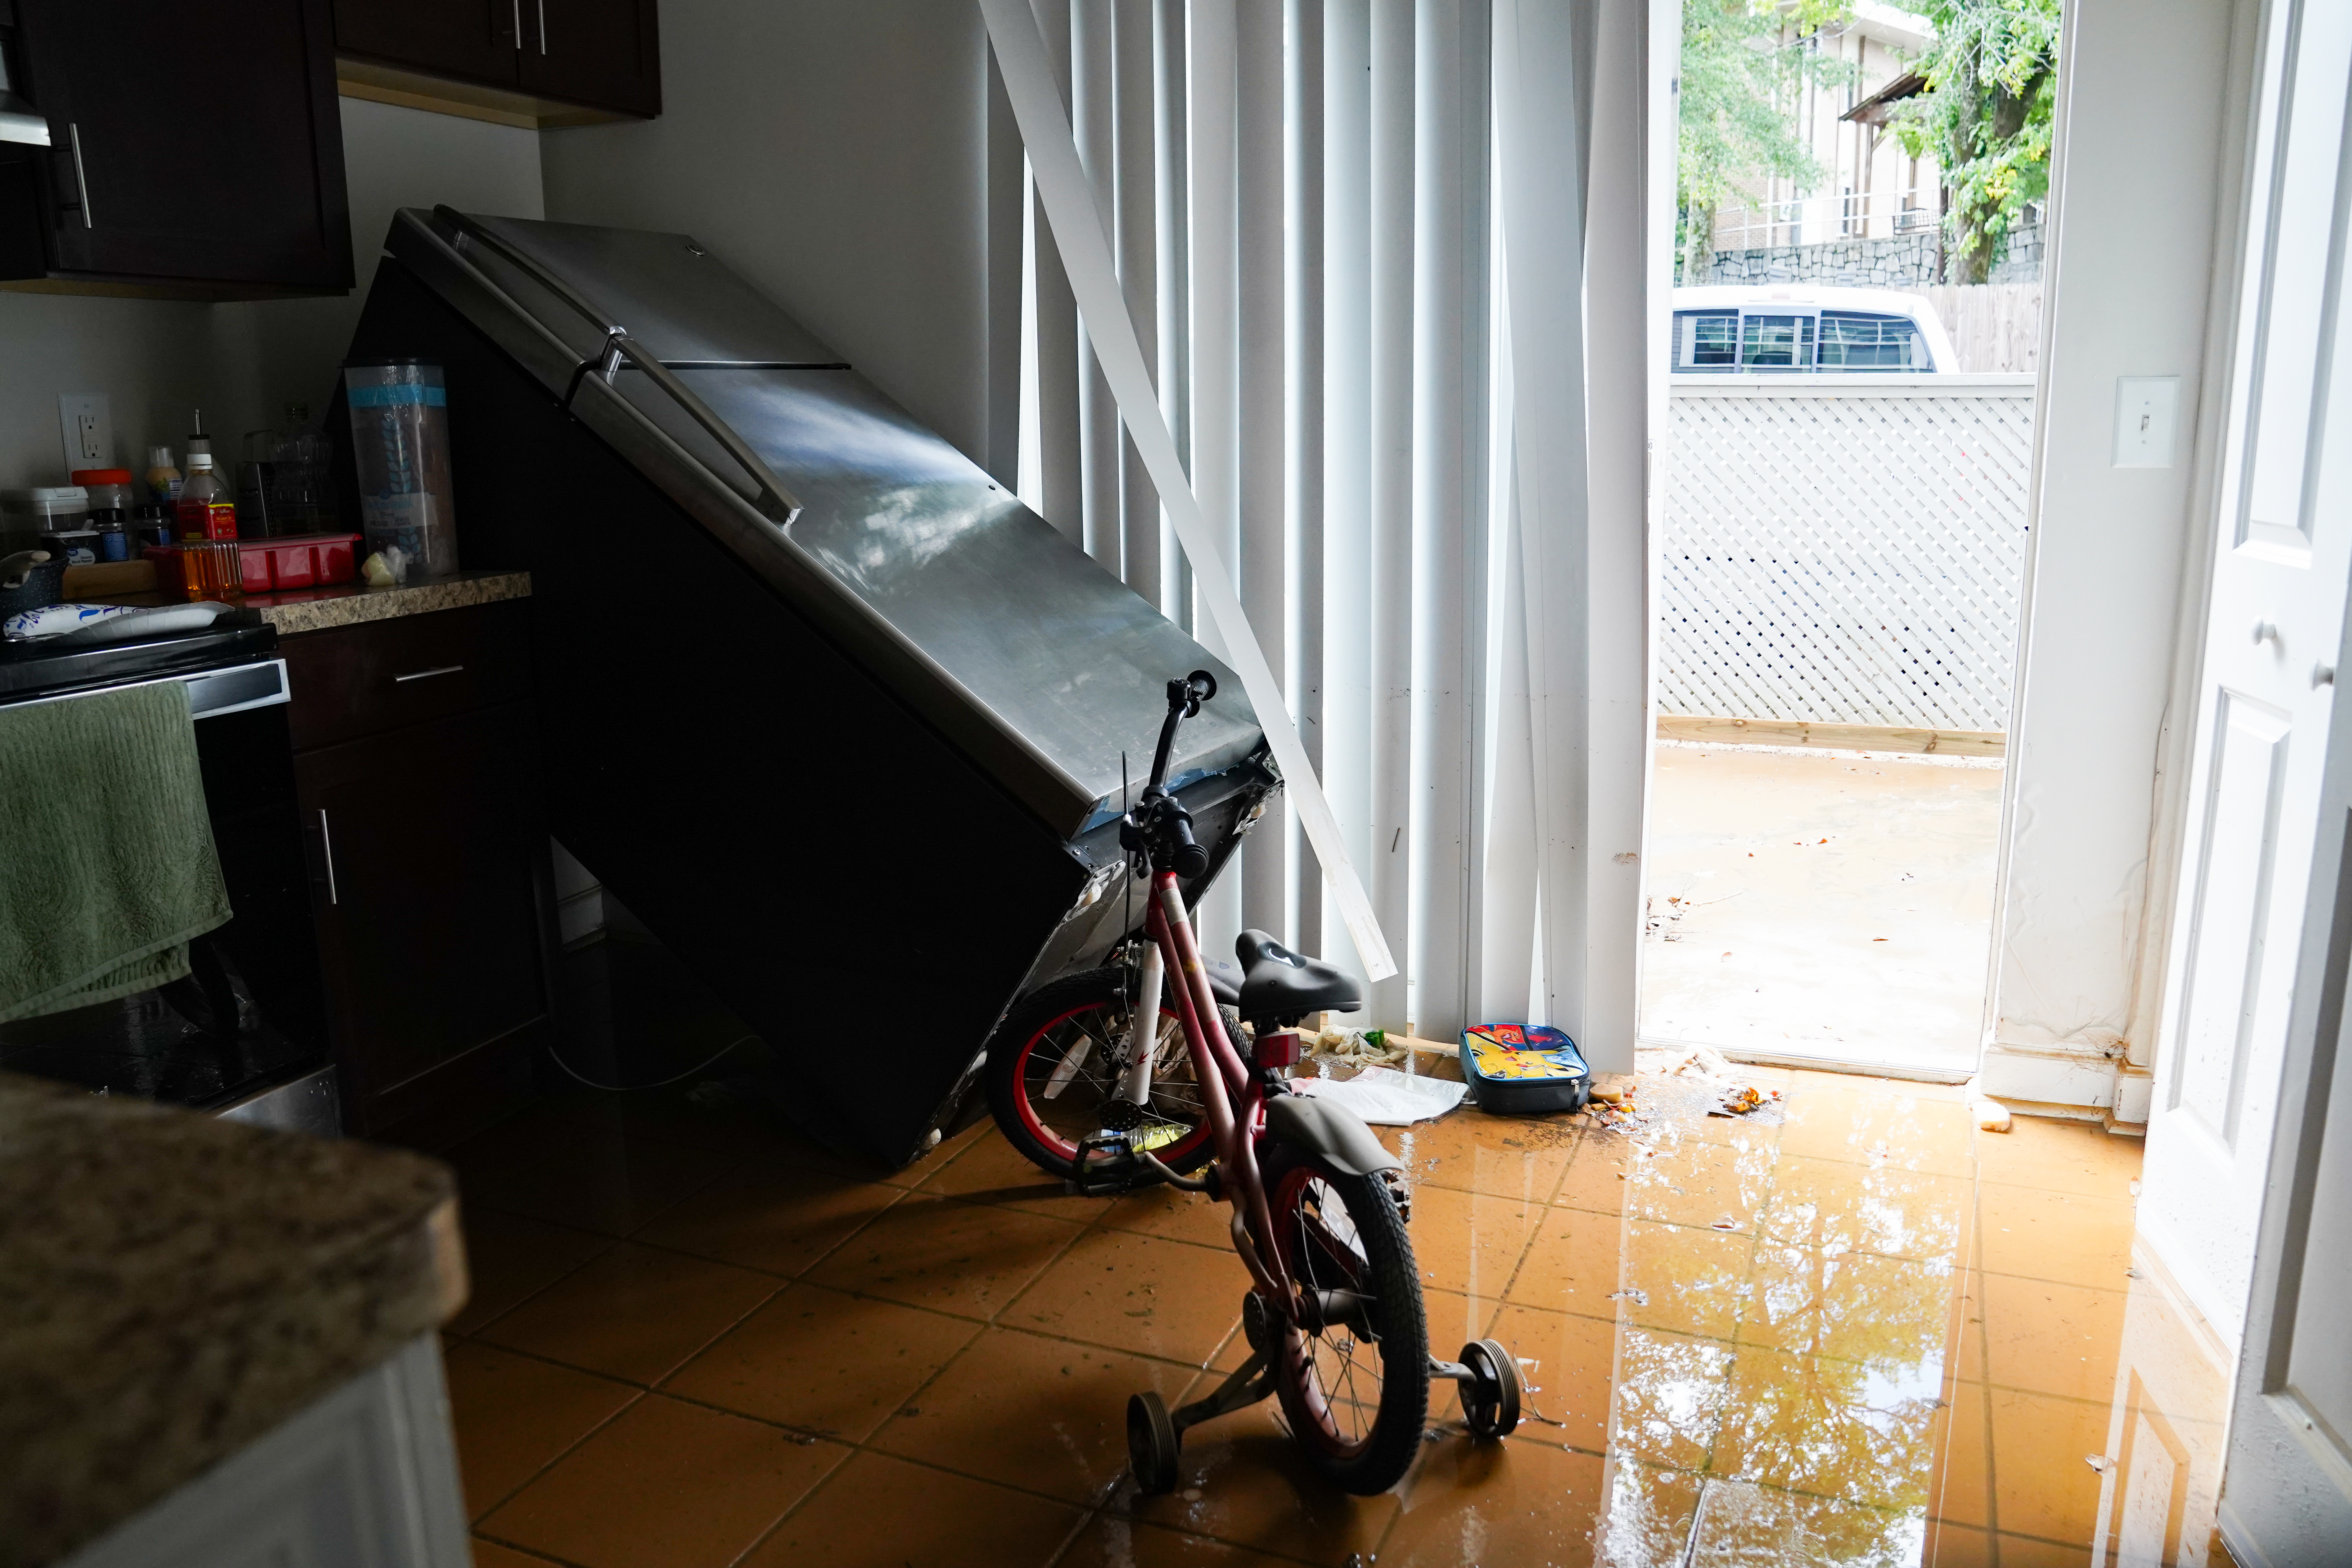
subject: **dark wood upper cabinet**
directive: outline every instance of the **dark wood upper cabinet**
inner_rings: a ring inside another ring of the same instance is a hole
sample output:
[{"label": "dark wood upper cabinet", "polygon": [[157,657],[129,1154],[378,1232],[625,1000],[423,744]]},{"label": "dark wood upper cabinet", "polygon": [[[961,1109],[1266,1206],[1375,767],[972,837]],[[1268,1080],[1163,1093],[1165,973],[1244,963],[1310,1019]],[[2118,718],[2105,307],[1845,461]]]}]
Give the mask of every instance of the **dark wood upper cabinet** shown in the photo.
[{"label": "dark wood upper cabinet", "polygon": [[661,106],[657,32],[655,0],[529,0],[525,9],[520,81],[525,90],[550,99],[596,106],[649,117],[658,115]]},{"label": "dark wood upper cabinet", "polygon": [[452,110],[546,125],[655,116],[661,107],[656,0],[333,0],[335,36],[346,89],[402,103],[445,98]]},{"label": "dark wood upper cabinet", "polygon": [[14,232],[0,247],[7,276],[56,287],[110,286],[155,293],[227,298],[349,290],[353,279],[329,0],[16,0],[15,76],[50,127],[51,147],[28,151],[27,177],[9,190],[0,223]]},{"label": "dark wood upper cabinet", "polygon": [[514,0],[333,0],[335,44],[340,52],[422,71],[488,82],[511,83],[515,79],[520,5]]}]

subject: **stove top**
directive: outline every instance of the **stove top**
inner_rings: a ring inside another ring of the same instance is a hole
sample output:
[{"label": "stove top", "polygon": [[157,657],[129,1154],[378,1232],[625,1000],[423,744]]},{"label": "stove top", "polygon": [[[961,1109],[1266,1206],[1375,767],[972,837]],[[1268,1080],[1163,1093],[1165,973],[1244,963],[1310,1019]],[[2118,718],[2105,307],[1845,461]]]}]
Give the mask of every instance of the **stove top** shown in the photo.
[{"label": "stove top", "polygon": [[231,611],[205,629],[119,643],[56,647],[37,642],[0,642],[0,704],[52,695],[82,688],[116,684],[242,664],[276,656],[277,630],[248,607]]}]

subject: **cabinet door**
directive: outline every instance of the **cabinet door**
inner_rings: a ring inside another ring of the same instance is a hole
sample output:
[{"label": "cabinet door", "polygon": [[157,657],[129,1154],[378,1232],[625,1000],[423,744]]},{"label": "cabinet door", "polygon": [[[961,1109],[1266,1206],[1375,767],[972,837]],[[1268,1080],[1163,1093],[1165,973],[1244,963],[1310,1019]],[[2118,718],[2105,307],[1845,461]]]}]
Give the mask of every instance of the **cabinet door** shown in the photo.
[{"label": "cabinet door", "polygon": [[546,835],[530,714],[512,706],[464,714],[301,754],[296,763],[304,819],[320,862],[313,897],[339,1059],[354,1078],[352,1098],[362,1131],[381,1129],[387,1100],[425,1076],[544,1016],[548,1009],[540,893]]},{"label": "cabinet door", "polygon": [[54,270],[108,278],[211,283],[226,294],[252,289],[346,292],[353,279],[328,0],[18,0],[22,62],[52,134],[49,162]]},{"label": "cabinet door", "polygon": [[524,28],[520,79],[524,89],[543,98],[648,117],[660,113],[661,101],[656,0],[521,0]]},{"label": "cabinet door", "polygon": [[522,36],[524,0],[333,0],[334,39],[337,50],[449,78],[509,88],[516,86],[519,66],[518,39]]}]

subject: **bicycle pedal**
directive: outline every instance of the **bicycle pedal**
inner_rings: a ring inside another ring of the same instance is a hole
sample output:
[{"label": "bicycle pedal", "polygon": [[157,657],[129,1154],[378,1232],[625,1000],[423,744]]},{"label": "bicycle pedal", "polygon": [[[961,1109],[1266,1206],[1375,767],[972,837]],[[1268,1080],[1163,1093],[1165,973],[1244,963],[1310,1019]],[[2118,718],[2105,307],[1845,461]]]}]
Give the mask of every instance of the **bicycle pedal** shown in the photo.
[{"label": "bicycle pedal", "polygon": [[1156,1178],[1136,1157],[1128,1131],[1107,1131],[1081,1140],[1078,1145],[1072,1178],[1066,1182],[1066,1188],[1078,1195],[1115,1197]]}]

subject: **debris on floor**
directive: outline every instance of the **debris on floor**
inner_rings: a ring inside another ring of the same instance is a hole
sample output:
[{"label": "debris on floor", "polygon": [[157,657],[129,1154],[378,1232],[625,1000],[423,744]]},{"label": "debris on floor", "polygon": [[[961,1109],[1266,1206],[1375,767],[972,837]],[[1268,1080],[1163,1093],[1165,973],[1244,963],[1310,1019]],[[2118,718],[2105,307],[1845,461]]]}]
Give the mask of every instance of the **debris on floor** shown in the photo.
[{"label": "debris on floor", "polygon": [[1706,1114],[1730,1117],[1748,1115],[1780,1099],[1779,1089],[1761,1088],[1741,1075],[1734,1064],[1710,1046],[1697,1045],[1684,1050],[1664,1071],[1668,1078],[1702,1083],[1719,1095],[1718,1101]]},{"label": "debris on floor", "polygon": [[1386,1031],[1328,1026],[1314,1034],[1300,1030],[1302,1049],[1308,1058],[1328,1061],[1336,1066],[1394,1066],[1404,1062],[1410,1053],[1398,1037]]},{"label": "debris on floor", "polygon": [[1979,1131],[2008,1133],[2012,1126],[2011,1113],[2006,1106],[1983,1094],[1978,1079],[1970,1078],[1963,1086],[1963,1094],[1969,1105],[1971,1117]]},{"label": "debris on floor", "polygon": [[1411,1075],[1385,1067],[1367,1067],[1349,1079],[1317,1077],[1293,1079],[1293,1086],[1300,1092],[1343,1105],[1370,1124],[1402,1126],[1443,1116],[1459,1105],[1468,1087],[1460,1080]]},{"label": "debris on floor", "polygon": [[1712,1047],[1701,1047],[1638,1050],[1635,1075],[1597,1075],[1584,1117],[1587,1123],[1638,1137],[1664,1126],[1698,1121],[1712,1115],[1773,1124],[1782,1120],[1780,1090],[1753,1082]]}]

